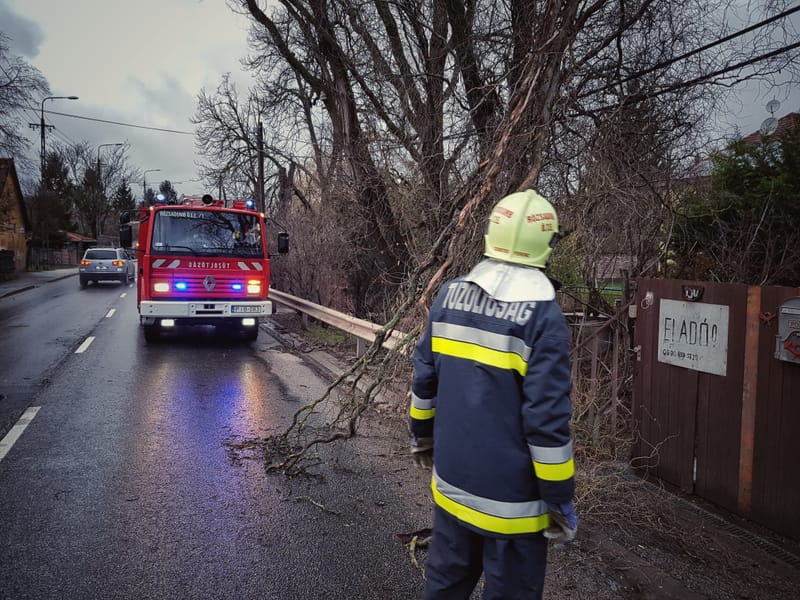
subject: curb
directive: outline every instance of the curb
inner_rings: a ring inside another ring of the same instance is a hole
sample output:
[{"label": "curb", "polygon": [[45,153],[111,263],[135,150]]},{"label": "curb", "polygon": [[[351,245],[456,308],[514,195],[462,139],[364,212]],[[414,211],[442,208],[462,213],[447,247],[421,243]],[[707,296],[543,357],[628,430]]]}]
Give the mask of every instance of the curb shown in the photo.
[{"label": "curb", "polygon": [[[277,331],[273,323],[267,319],[261,323],[261,331],[272,337],[286,349],[300,357],[316,372],[331,383],[335,381],[354,365],[356,359],[349,361],[338,358],[323,350],[303,350],[310,345],[303,337],[293,333],[285,334]],[[403,392],[397,389],[391,383],[385,382],[385,388],[378,393],[375,399],[383,398],[387,400],[397,394],[402,398]],[[374,380],[368,376],[361,376],[355,386],[360,393],[365,393]]]},{"label": "curb", "polygon": [[14,295],[18,293],[33,289],[37,286],[33,285],[28,285],[23,287],[17,288],[6,292],[0,293],[0,298],[3,298]]},{"label": "curb", "polygon": [[4,292],[0,292],[0,298],[4,298],[10,296],[35,288],[47,283],[58,281],[77,275],[77,273],[71,273],[59,276],[44,280],[38,283],[26,284],[20,287]]},{"label": "curb", "polygon": [[302,338],[292,334],[285,334],[277,331],[274,325],[266,319],[261,322],[261,331],[272,337],[277,341],[285,348],[295,353],[306,361],[322,376],[330,381],[335,381],[346,369],[336,362],[333,357],[323,351],[316,350],[304,351],[301,348],[307,343]]}]

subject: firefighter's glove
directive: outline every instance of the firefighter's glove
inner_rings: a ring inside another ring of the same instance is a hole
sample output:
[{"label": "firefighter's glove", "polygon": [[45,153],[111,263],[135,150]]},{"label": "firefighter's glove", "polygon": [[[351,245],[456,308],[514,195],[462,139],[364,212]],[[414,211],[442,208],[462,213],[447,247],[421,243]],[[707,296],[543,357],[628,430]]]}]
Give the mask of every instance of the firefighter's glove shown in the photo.
[{"label": "firefighter's glove", "polygon": [[416,465],[427,469],[431,469],[433,465],[433,438],[414,438],[411,445],[411,453],[413,461]]},{"label": "firefighter's glove", "polygon": [[574,504],[571,500],[569,503],[555,504],[548,503],[550,526],[544,532],[544,536],[549,539],[556,545],[561,545],[569,543],[574,539],[577,531],[578,520]]}]

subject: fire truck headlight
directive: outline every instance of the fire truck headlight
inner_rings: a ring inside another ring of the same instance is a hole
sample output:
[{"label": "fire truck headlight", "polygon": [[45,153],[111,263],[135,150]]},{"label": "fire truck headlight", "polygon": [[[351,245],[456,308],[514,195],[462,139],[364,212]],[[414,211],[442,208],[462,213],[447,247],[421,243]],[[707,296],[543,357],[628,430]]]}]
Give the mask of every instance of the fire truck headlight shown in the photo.
[{"label": "fire truck headlight", "polygon": [[253,318],[243,318],[242,321],[242,325],[246,327],[251,327],[256,325],[256,320]]},{"label": "fire truck headlight", "polygon": [[170,291],[170,288],[169,283],[163,282],[155,282],[153,286],[153,288],[154,292],[165,293]]},{"label": "fire truck headlight", "polygon": [[247,281],[247,294],[260,294],[261,290],[261,281],[256,279],[252,279]]}]

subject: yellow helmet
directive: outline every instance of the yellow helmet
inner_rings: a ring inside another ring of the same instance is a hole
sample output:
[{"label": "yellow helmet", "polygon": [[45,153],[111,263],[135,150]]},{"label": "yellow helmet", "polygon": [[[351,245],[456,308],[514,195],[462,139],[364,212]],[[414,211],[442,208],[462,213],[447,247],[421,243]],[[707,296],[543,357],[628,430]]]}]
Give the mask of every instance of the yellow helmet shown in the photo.
[{"label": "yellow helmet", "polygon": [[485,240],[485,255],[501,261],[530,266],[544,268],[557,239],[558,227],[558,220],[555,209],[548,201],[532,189],[508,195],[499,201],[492,210]]}]

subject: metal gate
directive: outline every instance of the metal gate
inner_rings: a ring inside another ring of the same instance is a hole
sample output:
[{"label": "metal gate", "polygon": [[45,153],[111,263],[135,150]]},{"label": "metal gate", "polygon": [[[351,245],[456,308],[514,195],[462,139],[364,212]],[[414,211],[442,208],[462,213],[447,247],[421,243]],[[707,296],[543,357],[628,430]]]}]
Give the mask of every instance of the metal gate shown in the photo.
[{"label": "metal gate", "polygon": [[634,449],[634,464],[642,471],[736,513],[800,539],[800,468],[796,461],[800,454],[800,357],[790,356],[788,361],[776,359],[776,342],[779,331],[781,306],[788,299],[800,297],[800,288],[767,287],[656,279],[639,279],[631,316],[635,316],[634,343],[638,358],[633,390],[633,413],[638,434]]}]

